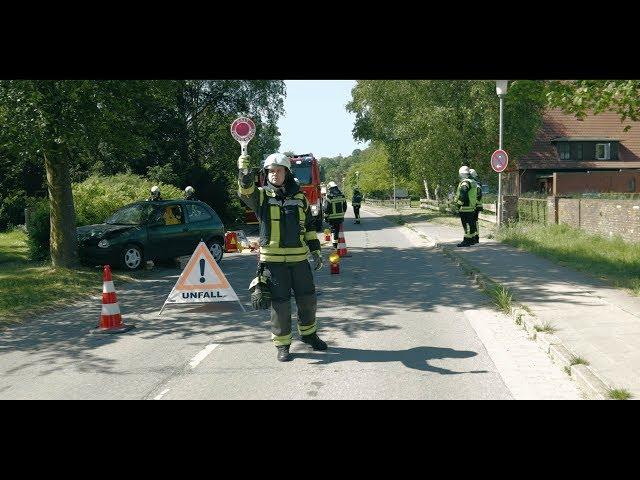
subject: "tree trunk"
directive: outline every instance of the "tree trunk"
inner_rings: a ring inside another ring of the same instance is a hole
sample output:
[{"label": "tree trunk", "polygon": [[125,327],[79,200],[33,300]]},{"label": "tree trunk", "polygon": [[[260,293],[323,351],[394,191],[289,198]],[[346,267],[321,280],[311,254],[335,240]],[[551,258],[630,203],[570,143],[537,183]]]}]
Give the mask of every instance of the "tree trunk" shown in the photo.
[{"label": "tree trunk", "polygon": [[79,266],[79,261],[77,249],[76,228],[76,221],[69,169],[67,161],[58,149],[49,151],[44,154],[50,206],[50,250],[53,267],[74,268]]},{"label": "tree trunk", "polygon": [[436,202],[440,203],[439,202],[439,195],[438,195],[440,187],[439,185],[436,185],[434,192]]},{"label": "tree trunk", "polygon": [[427,201],[428,200],[430,200],[430,195],[428,187],[428,184],[426,179],[423,179],[424,187],[426,194]]}]

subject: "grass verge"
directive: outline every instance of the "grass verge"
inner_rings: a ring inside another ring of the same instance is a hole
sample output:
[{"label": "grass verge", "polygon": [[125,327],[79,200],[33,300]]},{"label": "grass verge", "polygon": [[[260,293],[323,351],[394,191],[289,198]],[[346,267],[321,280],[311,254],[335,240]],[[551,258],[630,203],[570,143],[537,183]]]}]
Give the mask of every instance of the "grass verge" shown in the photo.
[{"label": "grass verge", "polygon": [[[0,327],[20,322],[29,317],[65,306],[75,301],[95,295],[100,295],[102,291],[102,268],[82,268],[72,270],[52,267],[48,262],[32,262],[27,259],[26,236],[23,231],[15,230],[7,233],[0,233]],[[135,277],[125,274],[113,273],[114,282],[133,281]]]},{"label": "grass verge", "polygon": [[538,224],[515,223],[504,227],[498,231],[496,236],[500,241],[552,260],[560,264],[589,274],[616,286],[628,289],[635,295],[640,296],[640,243],[624,242],[620,237],[608,238],[589,234],[581,230],[563,224],[546,226]]}]

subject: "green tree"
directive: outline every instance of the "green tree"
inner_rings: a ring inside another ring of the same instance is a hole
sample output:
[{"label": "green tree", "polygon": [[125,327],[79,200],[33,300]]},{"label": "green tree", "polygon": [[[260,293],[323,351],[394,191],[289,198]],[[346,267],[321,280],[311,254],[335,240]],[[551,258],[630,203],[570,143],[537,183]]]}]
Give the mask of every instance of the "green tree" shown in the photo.
[{"label": "green tree", "polygon": [[136,101],[144,90],[135,88],[137,82],[101,81],[50,81],[46,80],[28,81],[14,81],[0,82],[0,113],[4,114],[0,120],[5,130],[2,140],[12,139],[24,154],[33,158],[39,157],[44,160],[48,192],[51,208],[51,259],[54,267],[74,267],[78,265],[75,229],[75,215],[71,185],[71,168],[75,163],[79,151],[85,152],[92,151],[99,142],[112,147],[116,146],[134,154],[145,146],[138,132],[145,127],[144,119],[134,113],[140,113],[140,105]]},{"label": "green tree", "polygon": [[[279,148],[277,120],[283,110],[284,82],[255,80],[248,81],[232,80],[84,81],[0,81],[0,159],[21,169],[26,165],[44,164],[45,168],[35,173],[46,172],[46,185],[51,204],[51,255],[54,266],[73,266],[77,264],[75,241],[75,219],[71,181],[81,181],[94,173],[106,175],[128,172],[151,176],[159,180],[174,182],[182,189],[188,184],[195,185],[198,196],[222,212],[230,208],[236,175],[235,162],[239,152],[238,143],[230,136],[229,127],[236,115],[247,115],[253,117],[257,127],[256,136],[249,146],[249,153],[256,158]],[[27,191],[17,174],[8,180],[0,182],[0,198],[13,190]]]},{"label": "green tree", "polygon": [[[384,145],[388,153],[391,172],[398,180],[410,183],[410,189],[421,189],[422,178],[433,186],[445,187],[456,182],[458,169],[463,162],[470,162],[483,178],[491,178],[495,183],[489,163],[491,152],[496,149],[498,142],[498,100],[495,94],[495,83],[491,81],[475,81],[459,80],[451,81],[429,80],[425,81],[359,81],[352,91],[352,100],[346,108],[357,115],[353,133],[355,139],[377,141]],[[531,81],[514,81],[505,102],[504,145],[514,160],[529,150],[540,122],[545,101],[543,83]]]},{"label": "green tree", "polygon": [[[619,114],[622,122],[626,120],[636,121],[640,120],[640,80],[577,80],[569,81],[547,81],[547,98],[550,106],[561,108],[566,113],[572,113],[582,120],[589,113],[597,114],[605,111],[612,110]],[[624,130],[626,131],[632,127],[628,124]]]}]

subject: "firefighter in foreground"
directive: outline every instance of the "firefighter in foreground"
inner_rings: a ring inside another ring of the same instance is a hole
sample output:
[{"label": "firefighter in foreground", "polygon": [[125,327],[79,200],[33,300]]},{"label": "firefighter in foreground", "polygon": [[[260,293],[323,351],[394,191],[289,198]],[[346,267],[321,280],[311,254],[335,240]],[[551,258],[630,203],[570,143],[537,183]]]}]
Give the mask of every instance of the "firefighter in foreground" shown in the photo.
[{"label": "firefighter in foreground", "polygon": [[[310,251],[314,265],[314,270],[319,270],[323,264],[313,218],[308,201],[295,181],[291,169],[289,158],[282,154],[276,153],[268,156],[264,163],[268,184],[263,187],[256,187],[254,175],[249,166],[249,155],[241,155],[238,160],[239,176],[239,197],[255,213],[259,221],[260,243],[260,255],[257,275],[250,285],[253,308],[258,309],[271,309],[272,338],[278,350],[277,357],[279,361],[291,360],[289,349],[292,339],[291,326],[291,306],[290,293],[293,288],[298,310],[298,331],[302,341],[316,350],[326,350],[327,346],[317,335],[316,309],[317,301],[313,275],[307,258]],[[243,170],[249,171],[245,176]]]},{"label": "firefighter in foreground", "polygon": [[360,224],[360,217],[359,213],[363,197],[361,193],[358,188],[355,188],[353,194],[352,201],[352,205],[354,210],[354,214],[356,219],[354,223],[356,224]]},{"label": "firefighter in foreground", "polygon": [[473,245],[477,230],[475,212],[477,200],[477,191],[476,184],[473,180],[469,178],[470,174],[470,169],[466,166],[462,166],[459,170],[460,183],[458,185],[455,196],[460,215],[461,220],[464,230],[464,237],[462,242],[456,245],[459,247],[464,247]]},{"label": "firefighter in foreground", "polygon": [[481,182],[475,169],[470,168],[470,175],[471,179],[475,182],[476,186],[477,200],[475,211],[475,219],[476,233],[472,243],[476,244],[479,243],[479,212],[483,211],[482,200],[482,189]]},{"label": "firefighter in foreground", "polygon": [[344,222],[344,217],[347,207],[347,201],[335,182],[332,181],[327,184],[328,191],[323,204],[323,211],[328,223],[330,224],[333,235],[333,248],[336,249],[338,248],[340,225]]}]

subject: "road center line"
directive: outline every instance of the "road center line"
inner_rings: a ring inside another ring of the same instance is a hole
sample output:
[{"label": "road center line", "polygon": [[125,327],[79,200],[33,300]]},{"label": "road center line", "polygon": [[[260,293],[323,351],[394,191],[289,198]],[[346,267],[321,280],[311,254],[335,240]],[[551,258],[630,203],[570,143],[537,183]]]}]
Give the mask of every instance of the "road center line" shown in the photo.
[{"label": "road center line", "polygon": [[193,357],[189,363],[189,366],[193,369],[213,351],[220,344],[209,344],[202,350],[198,354]]}]

